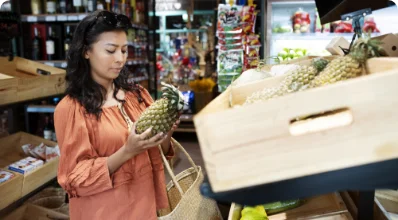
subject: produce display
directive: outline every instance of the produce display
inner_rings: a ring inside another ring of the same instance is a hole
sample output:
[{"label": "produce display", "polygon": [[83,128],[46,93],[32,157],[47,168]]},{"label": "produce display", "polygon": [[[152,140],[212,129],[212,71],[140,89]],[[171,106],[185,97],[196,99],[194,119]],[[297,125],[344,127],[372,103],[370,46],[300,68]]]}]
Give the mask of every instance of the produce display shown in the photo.
[{"label": "produce display", "polygon": [[381,46],[380,40],[373,39],[367,37],[358,39],[354,44],[353,48],[347,56],[338,57],[330,62],[320,58],[314,59],[310,65],[301,65],[300,67],[289,72],[286,77],[278,86],[270,88],[266,88],[260,91],[254,93],[246,99],[245,105],[263,101],[299,91],[322,86],[353,78],[362,75],[363,68],[367,59],[380,56]]},{"label": "produce display", "polygon": [[280,53],[279,51],[277,58],[276,56],[276,61],[279,62],[287,61],[302,57],[309,55],[306,49],[298,48],[293,49],[289,48],[284,48]]},{"label": "produce display", "polygon": [[136,123],[136,131],[139,135],[144,132],[151,127],[152,127],[151,133],[148,138],[150,138],[159,133],[162,132],[165,134],[171,129],[173,125],[178,119],[184,107],[184,97],[180,91],[172,85],[161,82],[162,88],[162,97],[156,101],[143,112],[139,118]]},{"label": "produce display", "polygon": [[244,207],[241,212],[241,216],[240,220],[266,220],[268,219],[267,214],[264,208],[264,206],[260,205],[254,207],[246,206]]},{"label": "produce display", "polygon": [[296,199],[297,200],[292,200],[275,202],[262,205],[252,206],[244,206],[244,207],[241,212],[241,216],[240,220],[268,220],[268,216],[287,211],[298,207],[304,204],[304,200]]}]

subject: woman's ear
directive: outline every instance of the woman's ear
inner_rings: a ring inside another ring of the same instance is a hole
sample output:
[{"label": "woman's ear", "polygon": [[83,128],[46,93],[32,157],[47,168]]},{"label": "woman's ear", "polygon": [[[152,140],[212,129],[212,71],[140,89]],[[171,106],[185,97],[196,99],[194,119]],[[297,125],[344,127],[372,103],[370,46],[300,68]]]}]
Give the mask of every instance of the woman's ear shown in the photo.
[{"label": "woman's ear", "polygon": [[89,59],[89,49],[85,44],[83,51],[83,55],[85,59]]}]

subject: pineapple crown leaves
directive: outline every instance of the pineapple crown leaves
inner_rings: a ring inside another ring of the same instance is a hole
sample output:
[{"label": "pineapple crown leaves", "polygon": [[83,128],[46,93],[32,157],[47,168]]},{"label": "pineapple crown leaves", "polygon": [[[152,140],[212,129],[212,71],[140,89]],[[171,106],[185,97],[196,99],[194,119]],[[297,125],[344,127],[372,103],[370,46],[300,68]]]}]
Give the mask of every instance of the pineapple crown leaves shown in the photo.
[{"label": "pineapple crown leaves", "polygon": [[329,61],[325,59],[321,58],[316,58],[312,60],[312,64],[318,71],[319,72],[320,72],[328,65]]},{"label": "pineapple crown leaves", "polygon": [[171,105],[176,105],[176,108],[179,112],[183,110],[184,104],[185,104],[183,95],[182,94],[178,89],[171,85],[163,82],[161,82],[162,88],[161,87],[162,94],[162,98],[166,98],[166,99],[170,100]]},{"label": "pineapple crown leaves", "polygon": [[383,51],[381,47],[382,43],[383,44],[381,40],[375,39],[371,39],[370,36],[366,36],[366,37],[358,39],[353,46],[352,51],[348,54],[360,63],[364,63],[368,60],[367,59],[375,57],[379,57]]}]

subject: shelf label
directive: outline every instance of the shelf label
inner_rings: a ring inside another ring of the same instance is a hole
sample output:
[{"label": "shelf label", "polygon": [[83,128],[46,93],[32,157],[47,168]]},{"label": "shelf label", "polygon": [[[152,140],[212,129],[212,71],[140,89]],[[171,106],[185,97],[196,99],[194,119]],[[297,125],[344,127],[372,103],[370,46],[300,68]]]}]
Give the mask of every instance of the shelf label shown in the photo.
[{"label": "shelf label", "polygon": [[78,20],[82,20],[88,15],[85,14],[80,15],[78,16]]},{"label": "shelf label", "polygon": [[37,22],[38,18],[37,20],[37,16],[28,16],[27,19],[28,22]]},{"label": "shelf label", "polygon": [[65,15],[58,15],[57,17],[57,21],[67,21],[68,19],[69,18]]},{"label": "shelf label", "polygon": [[74,15],[69,15],[68,17],[68,21],[77,21],[78,20],[78,16]]},{"label": "shelf label", "polygon": [[61,68],[66,68],[67,66],[67,62],[62,62],[61,64]]},{"label": "shelf label", "polygon": [[50,66],[54,67],[54,63],[50,62],[44,62],[44,64]]},{"label": "shelf label", "polygon": [[54,16],[45,16],[45,21],[51,22],[56,21],[56,17]]}]

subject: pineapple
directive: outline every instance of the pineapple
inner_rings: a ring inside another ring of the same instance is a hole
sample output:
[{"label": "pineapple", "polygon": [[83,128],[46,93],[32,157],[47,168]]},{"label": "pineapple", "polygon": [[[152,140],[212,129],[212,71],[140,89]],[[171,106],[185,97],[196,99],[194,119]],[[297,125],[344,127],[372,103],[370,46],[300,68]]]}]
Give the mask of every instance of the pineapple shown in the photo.
[{"label": "pineapple", "polygon": [[177,121],[179,117],[182,112],[184,105],[184,99],[182,93],[178,89],[171,85],[162,82],[162,91],[163,93],[161,98],[157,100],[143,112],[137,121],[136,126],[136,131],[139,135],[151,127],[152,127],[151,134],[147,137],[150,138],[157,134],[161,132],[166,133],[172,128],[173,124]]},{"label": "pineapple", "polygon": [[361,38],[356,41],[351,51],[348,55],[334,59],[330,63],[314,80],[310,83],[308,88],[312,88],[330,84],[340,81],[349,79],[357,77],[362,75],[365,64],[368,59],[372,57],[380,56],[381,49],[380,46],[381,42],[377,40],[372,39],[368,38]]},{"label": "pineapple", "polygon": [[327,66],[328,62],[327,60],[319,58],[315,58],[310,65],[303,65],[289,72],[285,78],[278,86],[271,88],[265,88],[264,90],[254,93],[246,99],[244,105],[267,100],[305,89],[308,85],[318,74],[320,72]]}]

